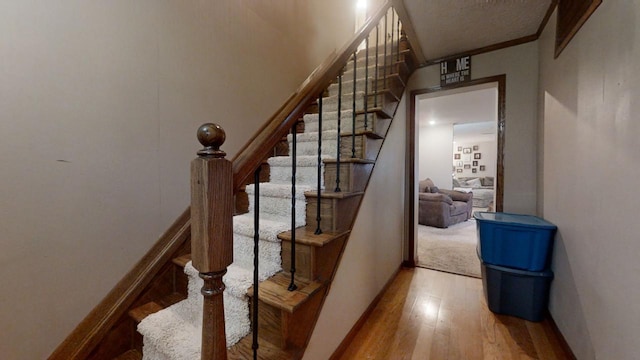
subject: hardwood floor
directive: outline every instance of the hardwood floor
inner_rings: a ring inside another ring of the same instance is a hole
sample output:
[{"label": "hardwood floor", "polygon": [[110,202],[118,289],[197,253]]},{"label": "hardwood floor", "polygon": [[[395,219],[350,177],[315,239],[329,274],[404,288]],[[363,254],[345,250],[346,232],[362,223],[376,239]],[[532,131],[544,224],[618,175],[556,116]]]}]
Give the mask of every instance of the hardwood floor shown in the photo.
[{"label": "hardwood floor", "polygon": [[573,359],[565,351],[553,330],[553,326],[548,320],[538,323],[530,322],[513,317],[493,314],[487,307],[483,292],[481,279],[473,278],[419,268],[401,270],[361,329],[339,359],[410,359],[414,360],[443,359],[467,360],[476,359]]}]

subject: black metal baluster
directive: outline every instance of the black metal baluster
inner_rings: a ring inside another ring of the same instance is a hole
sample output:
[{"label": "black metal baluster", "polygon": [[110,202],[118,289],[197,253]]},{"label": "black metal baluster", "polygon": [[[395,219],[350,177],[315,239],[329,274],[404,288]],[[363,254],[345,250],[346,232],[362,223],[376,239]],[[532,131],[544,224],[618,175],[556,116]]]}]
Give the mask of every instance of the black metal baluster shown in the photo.
[{"label": "black metal baluster", "polygon": [[357,62],[357,54],[358,53],[354,52],[353,57],[353,83],[352,106],[352,132],[351,136],[352,140],[352,158],[355,158],[355,140],[356,118],[356,96],[355,98],[356,90],[356,84],[357,78],[356,74]]},{"label": "black metal baluster", "polygon": [[[394,51],[393,46],[394,42],[395,26],[395,13],[392,8],[391,11],[391,40],[390,57],[391,57],[390,61],[390,65],[393,66],[393,55]],[[392,72],[390,69],[390,73]]]},{"label": "black metal baluster", "polygon": [[322,99],[323,93],[320,93],[318,100],[318,111],[319,109],[318,117],[318,147],[317,180],[317,216],[316,214],[317,227],[315,231],[316,235],[322,234],[321,225],[320,227],[321,221],[321,175],[322,161],[321,157],[322,147],[322,106]]},{"label": "black metal baluster", "polygon": [[368,125],[368,113],[367,115],[368,109],[368,74],[369,52],[369,35],[365,40],[365,76],[364,81],[365,79],[364,102],[364,131],[367,131]]},{"label": "black metal baluster", "polygon": [[253,307],[253,340],[252,344],[253,354],[253,359],[257,360],[257,354],[259,346],[258,343],[258,315],[259,271],[259,197],[260,175],[261,168],[259,166],[254,173],[254,184],[255,188],[254,201],[254,263],[253,286],[253,299],[252,303]]},{"label": "black metal baluster", "polygon": [[399,63],[400,59],[400,47],[401,31],[400,27],[401,23],[398,15],[397,24],[397,43],[396,47],[397,51],[397,60]]},{"label": "black metal baluster", "polygon": [[342,78],[343,74],[342,69],[339,75],[338,94],[338,101],[337,124],[337,146],[336,179],[336,183],[335,192],[341,192],[340,185],[340,172],[341,150],[341,112],[342,82]]},{"label": "black metal baluster", "polygon": [[376,46],[375,50],[376,54],[375,65],[375,71],[374,92],[374,108],[377,108],[378,104],[378,91],[379,69],[379,36],[379,25],[380,24],[376,25]]},{"label": "black metal baluster", "polygon": [[290,270],[291,276],[290,283],[288,287],[289,292],[297,289],[297,285],[295,283],[296,261],[296,231],[295,233],[296,225],[296,169],[297,165],[296,161],[297,149],[297,127],[298,123],[296,122],[292,129],[292,149],[291,153],[292,161],[292,180],[291,223],[291,266]]},{"label": "black metal baluster", "polygon": [[384,48],[384,70],[383,74],[384,78],[384,88],[386,91],[387,87],[387,53],[388,33],[388,12],[385,16],[384,33],[385,31]]}]

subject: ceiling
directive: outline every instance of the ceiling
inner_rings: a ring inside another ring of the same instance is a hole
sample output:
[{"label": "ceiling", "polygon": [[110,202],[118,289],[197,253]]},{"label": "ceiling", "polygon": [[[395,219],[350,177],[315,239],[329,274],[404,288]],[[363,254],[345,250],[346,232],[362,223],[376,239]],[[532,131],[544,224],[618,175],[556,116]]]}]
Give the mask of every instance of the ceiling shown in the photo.
[{"label": "ceiling", "polygon": [[485,47],[537,34],[547,12],[551,6],[552,0],[404,0],[405,7],[417,36],[417,40],[427,60],[431,61]]}]

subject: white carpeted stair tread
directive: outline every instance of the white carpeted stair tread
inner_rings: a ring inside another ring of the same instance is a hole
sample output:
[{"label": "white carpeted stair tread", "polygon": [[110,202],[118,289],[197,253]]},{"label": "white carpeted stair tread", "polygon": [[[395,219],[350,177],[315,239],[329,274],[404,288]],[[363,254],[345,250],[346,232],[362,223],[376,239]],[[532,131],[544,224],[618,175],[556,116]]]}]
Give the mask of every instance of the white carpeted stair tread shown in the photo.
[{"label": "white carpeted stair tread", "polygon": [[[365,84],[367,87],[367,93],[374,94],[376,90],[374,82],[374,78],[370,72],[367,83],[364,76],[361,78],[356,80],[356,92],[365,92]],[[343,80],[342,91],[343,96],[347,94],[353,94],[353,79],[349,80]],[[337,96],[339,92],[339,84],[331,84],[328,89],[330,96]],[[380,83],[377,90],[379,91],[382,90],[382,84]]]},{"label": "white carpeted stair tread", "polygon": [[[260,183],[260,213],[262,218],[266,218],[287,223],[291,212],[291,201],[292,191],[291,184],[269,183]],[[309,187],[301,185],[296,187],[296,213],[300,216],[305,213],[306,203],[304,193]],[[254,184],[246,187],[249,201],[249,213],[253,214],[255,207],[255,189]],[[275,173],[279,172],[276,168]]]},{"label": "white carpeted stair tread", "polygon": [[[307,142],[318,142],[319,134],[316,127],[316,131],[312,132],[307,132],[299,134],[295,137],[298,143]],[[323,127],[322,138],[323,142],[327,140],[333,140],[337,139],[337,128],[331,129],[324,129],[324,126]],[[293,137],[290,133],[287,138],[288,142],[291,143],[293,139]],[[322,124],[324,125],[324,120]]]},{"label": "white carpeted stair tread", "polygon": [[[296,190],[296,194],[317,188],[317,183],[318,169],[317,164],[318,156],[308,154],[317,152],[317,146],[313,151],[309,146],[306,150],[303,146],[299,146],[298,153],[305,153],[308,155],[299,155],[296,160],[297,165],[296,174]],[[291,188],[291,170],[292,158],[285,158],[270,163],[270,179],[273,183],[282,184]],[[335,141],[333,147],[329,150],[332,154],[322,154],[320,160],[337,158],[337,141]],[[321,161],[321,173],[323,174],[325,163]],[[321,176],[321,188],[324,188],[324,176]]]},{"label": "white carpeted stair tread", "polygon": [[[338,125],[337,111],[323,112],[322,125],[324,131],[332,130],[337,132]],[[353,114],[353,110],[342,110],[340,122],[341,135],[349,134],[352,132]],[[319,127],[318,114],[306,114],[304,117],[305,129],[311,132],[317,132]]]},{"label": "white carpeted stair tread", "polygon": [[[296,158],[296,163],[297,167],[317,167],[317,155],[298,155]],[[292,157],[273,157],[268,160],[270,167],[290,167],[292,163]],[[321,159],[330,158],[329,156],[325,155],[321,155]]]},{"label": "white carpeted stair tread", "polygon": [[[315,164],[312,166],[298,167],[296,170],[296,188],[298,188],[299,184],[310,184],[317,183],[317,167]],[[280,166],[276,167],[271,167],[270,172],[270,182],[273,183],[284,184],[291,187],[291,167]],[[309,185],[305,185],[300,189],[307,187]]]},{"label": "white carpeted stair tread", "polygon": [[[259,278],[265,279],[281,270],[281,247],[279,242],[259,240]],[[254,240],[253,236],[246,236],[234,233],[234,241],[233,245],[234,253],[234,262],[237,266],[249,269],[253,269],[254,255]]]},{"label": "white carpeted stair tread", "polygon": [[[252,284],[253,278],[253,269],[248,269],[241,267],[236,264],[231,264],[227,269],[227,273],[224,275],[223,280],[226,286],[225,292],[239,298],[244,298],[247,290]],[[198,284],[195,288],[199,294],[202,284],[202,280],[200,279],[198,271],[194,267],[190,261],[185,267],[185,273],[189,277],[190,283],[192,279],[196,280]]]},{"label": "white carpeted stair tread", "polygon": [[[275,242],[281,242],[276,236],[282,232],[290,230],[291,226],[290,214],[287,222],[270,220],[271,219],[260,217],[260,228],[259,237],[261,240]],[[253,238],[254,230],[254,221],[253,214],[248,213],[240,215],[234,217],[234,233]],[[296,227],[305,226],[305,218],[304,214],[297,214],[296,219]]]},{"label": "white carpeted stair tread", "polygon": [[180,359],[189,360],[199,360],[201,351],[201,326],[197,326],[187,321],[178,314],[183,311],[175,311],[179,307],[186,306],[181,302],[161,311],[146,317],[138,326],[138,330],[143,336],[143,360],[176,360]]},{"label": "white carpeted stair tread", "polygon": [[[259,192],[261,197],[288,198],[290,200],[292,193],[291,184],[281,184],[266,182],[260,184]],[[247,194],[251,195],[250,198],[255,194],[255,184],[250,184],[246,186],[246,190]],[[308,186],[298,185],[303,192]],[[296,195],[296,198],[303,199],[303,196]]]},{"label": "white carpeted stair tread", "polygon": [[[397,51],[395,46],[396,42],[392,43],[387,41],[386,48],[387,60],[386,64],[390,65],[396,62],[397,58]],[[378,65],[381,67],[385,65],[385,44],[381,42],[378,47]],[[366,50],[361,50],[357,53],[356,64],[357,68],[364,67],[366,63]],[[376,58],[376,54],[375,47],[369,48],[368,57],[368,62],[369,66],[375,66]],[[353,69],[353,58],[350,58],[347,63],[345,67],[345,73]]]},{"label": "white carpeted stair tread", "polygon": [[[149,315],[138,324],[138,330],[143,336],[143,359],[154,360],[159,359],[176,360],[200,358],[200,346],[202,330],[202,310],[203,298],[200,293],[203,281],[190,261],[185,267],[185,272],[188,276],[189,281],[188,298],[156,313]],[[223,294],[226,321],[225,328],[228,346],[233,345],[249,332],[250,328],[247,291],[252,284],[253,275],[251,271],[233,264],[228,267],[227,273],[223,278],[226,288]]]},{"label": "white carpeted stair tread", "polygon": [[[368,69],[368,75],[365,71],[365,65],[364,61],[357,66],[356,73],[356,80],[364,78],[367,75],[375,77],[375,58],[373,58],[373,62],[370,61]],[[343,85],[344,87],[344,82],[353,80],[353,65],[351,61],[350,66],[346,67],[342,77]],[[378,77],[381,78],[384,74],[384,64],[380,62],[380,60],[384,60],[380,57],[378,65]],[[336,79],[334,83],[335,85],[340,80]],[[389,71],[386,72],[389,73]]]},{"label": "white carpeted stair tread", "polygon": [[[315,189],[317,186],[317,175],[318,171],[317,166],[318,157],[317,154],[303,155],[299,153],[310,152],[310,150],[300,148],[296,160],[297,167],[296,172],[296,188],[302,192]],[[270,180],[274,183],[280,184],[291,187],[291,174],[292,158],[288,157],[275,157],[269,159],[270,169]],[[326,154],[321,154],[321,160],[336,158],[336,153],[330,155]],[[324,187],[324,178],[322,175],[321,180],[321,187]],[[325,163],[321,162],[321,174],[323,171]],[[337,141],[332,151],[337,152]],[[312,152],[317,153],[317,148]]]},{"label": "white carpeted stair tread", "polygon": [[[319,137],[317,132],[310,133],[304,133],[297,137],[297,147],[296,152],[298,156],[310,156],[317,155],[318,151],[318,139]],[[328,130],[323,132],[321,148],[321,154],[336,157],[337,155],[337,130]],[[289,137],[289,148],[292,149],[292,137]]]},{"label": "white carpeted stair tread", "polygon": [[[335,96],[331,96],[323,98],[323,111],[337,111],[338,101],[338,97],[334,95]],[[341,110],[348,110],[353,108],[353,94],[343,94],[341,102]],[[355,97],[356,95],[356,111],[364,110],[364,92],[356,92]]]},{"label": "white carpeted stair tread", "polygon": [[[296,185],[297,191],[308,191],[306,190],[312,183],[314,188],[317,186],[317,166],[314,162],[313,166],[296,167]],[[291,187],[291,165],[287,166],[272,166],[270,169],[270,182],[275,183],[284,184]],[[334,158],[335,156],[322,155],[323,158]],[[297,184],[304,184],[302,186]],[[316,157],[315,156],[317,162],[317,155]]]}]

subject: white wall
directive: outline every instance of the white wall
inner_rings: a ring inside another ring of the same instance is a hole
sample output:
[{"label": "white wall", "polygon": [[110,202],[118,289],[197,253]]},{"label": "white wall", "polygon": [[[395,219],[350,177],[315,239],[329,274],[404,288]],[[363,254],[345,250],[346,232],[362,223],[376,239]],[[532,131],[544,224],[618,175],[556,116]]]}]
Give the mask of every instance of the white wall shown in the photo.
[{"label": "white wall", "polygon": [[[497,141],[474,141],[469,143],[461,142],[457,142],[454,145],[454,153],[458,153],[457,149],[458,147],[467,148],[473,148],[474,144],[478,146],[478,150],[472,150],[470,165],[473,165],[473,161],[478,161],[478,166],[475,166],[478,172],[473,174],[472,169],[466,169],[462,168],[462,173],[455,173],[457,178],[464,177],[495,177],[496,176],[497,152]],[[481,159],[478,160],[474,159],[474,153],[480,153]],[[458,160],[453,159],[453,165],[457,167]],[[480,171],[480,165],[485,165],[485,171]],[[461,150],[460,154],[464,156]]]},{"label": "white wall", "polygon": [[450,124],[430,125],[427,124],[417,127],[418,135],[418,150],[416,156],[416,160],[419,164],[418,179],[422,180],[426,178],[433,180],[434,184],[440,188],[447,189],[452,189],[452,167],[451,160],[453,157],[452,142],[453,144],[453,126]]},{"label": "white wall", "polygon": [[[304,356],[305,360],[325,360],[330,357],[369,305],[399,268],[402,261],[402,245],[404,221],[404,155],[406,123],[403,110],[401,115],[395,117],[376,164],[352,231],[330,290]],[[406,107],[405,97],[402,98],[398,112]]]},{"label": "white wall", "polygon": [[638,335],[640,331],[640,262],[637,257],[640,252],[638,210],[638,197],[634,185],[640,177],[640,121],[640,74],[637,67],[640,54],[640,29],[636,25],[640,16],[640,4],[636,1],[604,1],[582,28],[557,60],[553,58],[555,21],[548,24],[540,40],[540,101],[544,101],[540,118],[544,131],[544,160],[543,164],[544,194],[543,216],[558,226],[552,266],[556,275],[551,287],[550,311],[578,359],[634,359],[638,357]]},{"label": "white wall", "polygon": [[0,244],[0,323],[5,324],[0,339],[0,357],[10,359],[44,359],[99,301],[186,208],[189,201],[189,164],[199,147],[194,134],[200,124],[211,121],[220,123],[227,130],[227,142],[223,147],[231,158],[252,134],[330,51],[342,44],[353,31],[353,5],[342,2],[283,0],[269,3],[225,0],[211,2],[191,1],[109,1],[93,2],[62,0],[54,3],[10,0],[0,2],[0,110],[0,165]]},{"label": "white wall", "polygon": [[[537,161],[536,157],[537,137],[537,98],[538,70],[538,43],[532,42],[479,55],[473,56],[472,63],[472,78],[477,79],[497,75],[506,74],[506,110],[505,143],[504,208],[505,212],[536,214],[536,191]],[[439,67],[435,65],[419,69],[411,76],[407,91],[439,85]]]}]

